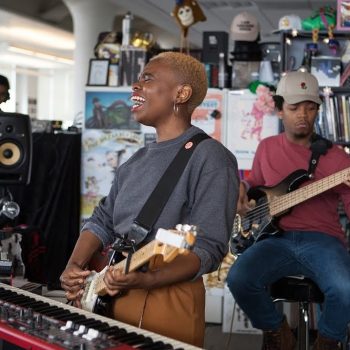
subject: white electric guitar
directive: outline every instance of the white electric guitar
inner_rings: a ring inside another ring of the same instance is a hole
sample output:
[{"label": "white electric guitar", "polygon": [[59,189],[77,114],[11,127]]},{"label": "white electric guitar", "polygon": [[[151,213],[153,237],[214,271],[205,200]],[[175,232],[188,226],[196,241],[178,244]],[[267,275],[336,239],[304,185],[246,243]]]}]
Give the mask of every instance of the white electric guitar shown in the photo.
[{"label": "white electric guitar", "polygon": [[[187,225],[176,225],[176,230],[172,230],[158,229],[155,239],[144,246],[132,254],[129,264],[129,272],[134,271],[150,261],[151,258],[157,255],[161,255],[164,262],[171,262],[178,254],[187,254],[193,247],[196,239],[197,229],[195,226]],[[104,282],[104,277],[107,270],[111,266],[106,266],[101,272],[92,271],[88,278],[81,301],[82,307],[85,310],[99,313],[99,306],[102,297],[106,296],[106,286]],[[112,266],[113,269],[125,271],[127,260],[125,257],[125,259]]]}]

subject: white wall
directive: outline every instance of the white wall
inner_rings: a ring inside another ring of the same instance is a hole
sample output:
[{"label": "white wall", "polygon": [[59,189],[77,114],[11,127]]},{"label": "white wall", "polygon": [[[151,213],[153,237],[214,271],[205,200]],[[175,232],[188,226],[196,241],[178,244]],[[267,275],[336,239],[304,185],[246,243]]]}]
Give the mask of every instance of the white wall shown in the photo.
[{"label": "white wall", "polygon": [[38,79],[38,87],[37,94],[38,98],[37,105],[37,119],[56,120],[62,120],[66,124],[72,124],[73,120],[73,73],[72,69],[59,69],[55,70],[41,70]]},{"label": "white wall", "polygon": [[28,114],[28,75],[19,73],[16,76],[17,81],[16,82],[16,111],[23,114]]},{"label": "white wall", "polygon": [[[16,112],[28,114],[33,118],[51,120],[62,120],[65,127],[70,126],[73,122],[73,74],[74,76],[73,67],[52,69],[28,69],[7,65],[0,65],[0,74],[4,75],[9,79],[11,88],[10,90],[11,98],[9,101],[1,105],[1,109],[6,112]],[[35,113],[29,110],[30,106],[27,99],[36,99],[37,105]]]}]

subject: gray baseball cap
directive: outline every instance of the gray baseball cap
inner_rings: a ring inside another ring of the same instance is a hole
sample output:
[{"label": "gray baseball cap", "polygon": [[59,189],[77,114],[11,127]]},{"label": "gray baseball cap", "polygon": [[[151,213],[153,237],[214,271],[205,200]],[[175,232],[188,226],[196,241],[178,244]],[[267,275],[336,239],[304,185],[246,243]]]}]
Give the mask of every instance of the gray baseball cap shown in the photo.
[{"label": "gray baseball cap", "polygon": [[277,88],[276,95],[282,96],[288,104],[294,104],[305,101],[310,101],[314,102],[318,104],[322,104],[319,94],[319,85],[317,80],[315,76],[307,72],[299,71],[292,71],[294,72],[289,72],[281,78],[278,84]]}]

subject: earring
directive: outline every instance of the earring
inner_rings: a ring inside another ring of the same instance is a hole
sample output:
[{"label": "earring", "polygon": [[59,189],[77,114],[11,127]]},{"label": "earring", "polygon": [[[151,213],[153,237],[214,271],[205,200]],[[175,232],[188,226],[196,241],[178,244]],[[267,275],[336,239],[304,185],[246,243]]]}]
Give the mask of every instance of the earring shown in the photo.
[{"label": "earring", "polygon": [[177,105],[176,102],[174,102],[173,107],[173,111],[175,115],[178,115],[179,109],[178,103]]}]

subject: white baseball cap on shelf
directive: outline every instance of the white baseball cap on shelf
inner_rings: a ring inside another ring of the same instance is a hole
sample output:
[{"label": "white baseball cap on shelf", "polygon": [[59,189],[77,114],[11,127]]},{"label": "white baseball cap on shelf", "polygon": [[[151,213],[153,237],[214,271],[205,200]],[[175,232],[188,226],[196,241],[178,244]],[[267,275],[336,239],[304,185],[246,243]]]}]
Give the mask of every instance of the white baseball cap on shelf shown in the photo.
[{"label": "white baseball cap on shelf", "polygon": [[318,104],[323,104],[319,96],[319,85],[317,80],[315,76],[307,72],[299,71],[293,71],[285,74],[280,80],[277,87],[276,95],[282,96],[285,101],[289,104],[294,104],[306,101],[310,101],[314,102]]},{"label": "white baseball cap on shelf", "polygon": [[293,30],[291,29],[301,30],[302,28],[302,21],[300,17],[296,15],[292,14],[288,15],[286,15],[280,18],[279,20],[278,29],[281,30]]},{"label": "white baseball cap on shelf", "polygon": [[232,39],[236,41],[255,41],[258,39],[260,28],[259,24],[255,16],[247,12],[242,12],[234,17],[233,21],[232,21],[230,30]]}]

